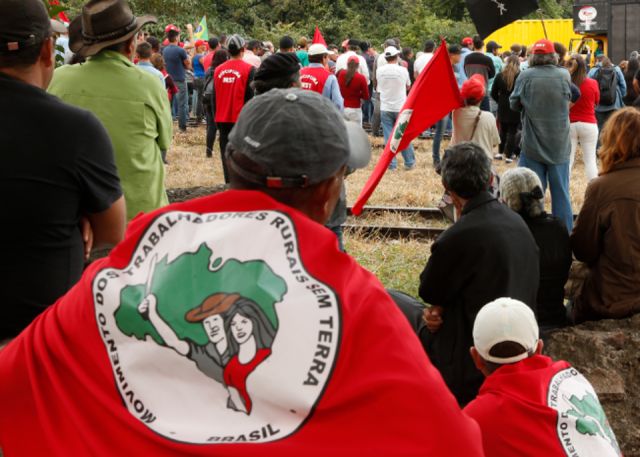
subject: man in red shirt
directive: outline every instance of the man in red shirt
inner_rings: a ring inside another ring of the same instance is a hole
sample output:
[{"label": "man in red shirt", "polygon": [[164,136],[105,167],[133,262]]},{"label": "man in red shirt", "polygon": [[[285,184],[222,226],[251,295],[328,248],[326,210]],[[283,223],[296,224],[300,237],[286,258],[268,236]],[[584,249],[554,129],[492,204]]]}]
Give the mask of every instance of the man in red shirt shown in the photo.
[{"label": "man in red shirt", "polygon": [[315,44],[310,46],[307,52],[308,55],[309,65],[301,70],[301,77],[302,89],[316,92],[331,100],[341,113],[343,112],[344,102],[337,80],[336,76],[327,70],[328,54],[334,52],[328,50],[323,44]]},{"label": "man in red shirt", "polygon": [[215,52],[221,49],[220,43],[218,38],[210,38],[208,41],[209,48],[209,52],[205,56],[203,60],[203,65],[205,74],[211,65]]},{"label": "man in red shirt", "polygon": [[238,118],[240,112],[246,103],[253,97],[254,92],[250,87],[257,69],[243,60],[246,44],[245,40],[239,35],[235,34],[227,38],[227,48],[231,56],[230,60],[217,67],[214,73],[214,80],[215,90],[213,94],[213,102],[216,107],[215,121],[220,131],[220,144],[225,183],[230,183],[225,154],[229,135]]},{"label": "man in red shirt", "polygon": [[246,104],[231,135],[227,156],[233,190],[163,208],[132,220],[125,238],[107,258],[94,262],[85,272],[80,283],[0,352],[0,444],[8,456],[90,456],[151,455],[159,457],[247,456],[483,456],[479,426],[462,413],[403,316],[378,280],[348,255],[339,252],[335,236],[323,227],[339,197],[346,167],[365,168],[372,157],[367,134],[354,123],[343,121],[331,102],[311,91],[274,89]]},{"label": "man in red shirt", "polygon": [[486,456],[560,457],[575,456],[621,457],[619,446],[595,391],[588,381],[574,368],[564,361],[554,362],[548,357],[542,355],[543,343],[539,338],[539,331],[533,311],[522,302],[508,298],[501,298],[484,306],[476,317],[473,333],[474,343],[471,353],[478,369],[487,377],[476,398],[463,411],[477,421],[481,428],[484,450]]}]

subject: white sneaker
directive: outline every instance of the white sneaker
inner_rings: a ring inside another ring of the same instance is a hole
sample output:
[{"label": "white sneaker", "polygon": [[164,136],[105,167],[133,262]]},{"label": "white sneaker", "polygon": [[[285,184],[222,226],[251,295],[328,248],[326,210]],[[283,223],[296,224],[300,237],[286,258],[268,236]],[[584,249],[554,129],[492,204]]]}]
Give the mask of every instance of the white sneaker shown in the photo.
[{"label": "white sneaker", "polygon": [[503,158],[504,157],[500,154],[495,154],[494,156],[494,160],[502,160]]},{"label": "white sneaker", "polygon": [[513,163],[513,159],[509,158],[508,158],[505,160],[506,164],[511,164]]}]

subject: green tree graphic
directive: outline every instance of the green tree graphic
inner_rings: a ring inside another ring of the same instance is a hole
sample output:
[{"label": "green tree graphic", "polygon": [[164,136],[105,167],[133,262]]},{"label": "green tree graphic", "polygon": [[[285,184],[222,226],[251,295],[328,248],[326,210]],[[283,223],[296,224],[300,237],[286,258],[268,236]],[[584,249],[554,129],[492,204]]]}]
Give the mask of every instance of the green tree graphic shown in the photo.
[{"label": "green tree graphic", "polygon": [[603,409],[597,398],[588,392],[581,401],[576,396],[572,396],[569,403],[575,407],[567,412],[568,414],[578,418],[576,426],[578,432],[585,435],[600,436],[611,444],[619,454],[618,444],[615,437],[611,429]]},{"label": "green tree graphic", "polygon": [[394,135],[394,139],[400,140],[403,136],[405,130],[407,126],[409,121],[408,120],[400,124],[399,124],[396,130]]},{"label": "green tree graphic", "polygon": [[[158,301],[158,313],[174,330],[180,339],[189,338],[197,344],[204,345],[209,341],[201,323],[190,323],[185,320],[185,313],[199,305],[209,296],[216,293],[237,293],[256,302],[265,312],[276,330],[279,326],[274,304],[281,301],[287,289],[285,281],[274,273],[267,264],[262,261],[240,262],[234,259],[227,260],[219,269],[222,259],[218,258],[211,262],[212,251],[203,243],[197,252],[183,254],[167,265],[167,256],[159,261],[155,269],[151,285],[150,292],[156,296]],[[137,308],[145,296],[146,284],[124,287],[121,293],[120,305],[114,314],[118,327],[124,334],[144,340],[148,334],[159,344],[164,344],[163,340],[151,324],[140,315]],[[218,270],[212,272],[210,265]]]}]

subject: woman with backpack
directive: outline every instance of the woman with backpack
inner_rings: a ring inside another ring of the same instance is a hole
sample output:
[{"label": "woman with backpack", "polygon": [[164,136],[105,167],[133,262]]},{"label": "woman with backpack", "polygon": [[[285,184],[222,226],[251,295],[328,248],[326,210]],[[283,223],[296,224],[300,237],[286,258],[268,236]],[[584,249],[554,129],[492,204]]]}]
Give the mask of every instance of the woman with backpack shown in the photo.
[{"label": "woman with backpack", "polygon": [[615,111],[625,106],[623,100],[627,93],[625,78],[620,68],[614,65],[608,57],[604,56],[588,73],[588,78],[596,80],[598,82],[600,94],[600,102],[595,111],[599,133],[601,132],[604,124]]},{"label": "woman with backpack", "polygon": [[590,181],[596,178],[598,174],[596,159],[596,148],[598,140],[598,128],[595,110],[600,101],[600,94],[597,81],[587,78],[586,63],[579,54],[574,54],[567,63],[572,83],[580,89],[581,97],[570,109],[570,130],[571,146],[570,167],[571,171],[575,158],[575,154],[578,143],[580,143],[588,180]]},{"label": "woman with backpack", "polygon": [[203,94],[203,105],[207,114],[207,127],[206,150],[206,158],[212,158],[213,147],[217,133],[217,125],[215,122],[215,85],[213,81],[213,76],[215,71],[218,66],[229,60],[230,56],[226,50],[222,49],[215,52],[211,64],[206,73]]}]

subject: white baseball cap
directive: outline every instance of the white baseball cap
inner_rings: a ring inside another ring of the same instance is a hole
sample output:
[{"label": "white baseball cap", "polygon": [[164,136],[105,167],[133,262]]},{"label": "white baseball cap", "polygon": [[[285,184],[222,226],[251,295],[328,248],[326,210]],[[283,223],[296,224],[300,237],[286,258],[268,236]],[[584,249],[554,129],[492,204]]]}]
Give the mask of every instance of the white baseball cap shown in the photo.
[{"label": "white baseball cap", "polygon": [[397,55],[401,53],[400,52],[396,47],[392,46],[388,46],[385,50],[385,57],[392,57]]},{"label": "white baseball cap", "polygon": [[[484,360],[496,363],[505,364],[515,363],[528,357],[530,351],[535,350],[539,337],[539,329],[533,311],[526,305],[520,301],[509,298],[499,298],[483,307],[477,315],[473,330],[474,346]],[[518,343],[526,349],[523,353],[513,357],[505,358],[494,357],[489,354],[494,345],[507,341]]]},{"label": "white baseball cap", "polygon": [[321,44],[314,44],[309,47],[308,51],[307,51],[309,56],[327,54],[334,54],[334,52],[327,49],[327,47]]}]

